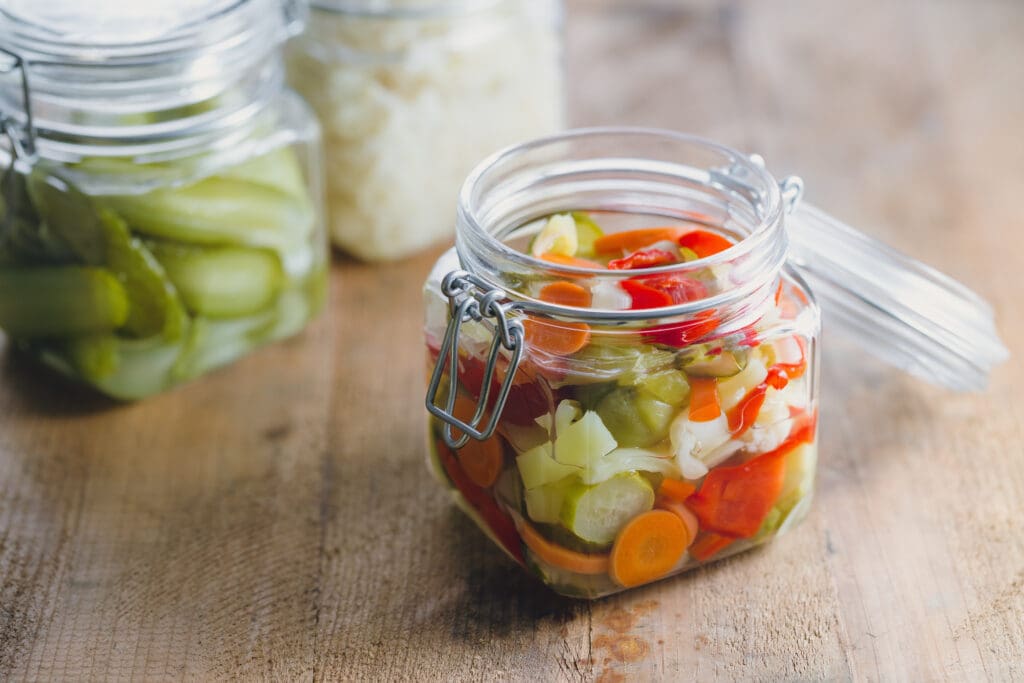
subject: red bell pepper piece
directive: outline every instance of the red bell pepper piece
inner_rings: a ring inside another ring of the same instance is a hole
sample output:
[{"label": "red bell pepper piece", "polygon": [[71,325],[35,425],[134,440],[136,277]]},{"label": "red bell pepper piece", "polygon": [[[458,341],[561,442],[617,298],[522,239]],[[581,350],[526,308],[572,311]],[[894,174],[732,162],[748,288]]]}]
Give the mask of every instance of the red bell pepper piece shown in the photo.
[{"label": "red bell pepper piece", "polygon": [[707,296],[707,289],[704,283],[698,280],[675,274],[659,274],[661,275],[639,276],[630,279],[641,282],[647,286],[658,290],[670,296],[672,304],[681,304],[702,299]]},{"label": "red bell pepper piece", "polygon": [[705,532],[693,543],[689,549],[690,555],[699,561],[704,562],[710,559],[736,540],[736,539],[709,532]]},{"label": "red bell pepper piece", "polygon": [[505,549],[521,564],[525,563],[519,535],[513,520],[499,506],[488,492],[474,483],[463,470],[455,455],[442,440],[438,439],[435,443],[438,455],[444,469],[455,488],[462,494],[468,504],[476,510]]},{"label": "red bell pepper piece", "polygon": [[625,291],[632,297],[632,303],[631,308],[634,310],[642,309],[659,308],[672,305],[672,300],[669,294],[636,279],[629,279],[621,282],[620,284]]},{"label": "red bell pepper piece", "polygon": [[699,491],[686,500],[686,504],[698,518],[701,529],[734,538],[748,538],[756,534],[780,493],[784,482],[786,458],[792,450],[813,438],[814,421],[812,417],[808,419],[797,419],[788,438],[776,449],[758,456],[742,465],[713,468],[706,477]]},{"label": "red bell pepper piece", "polygon": [[730,240],[716,233],[701,229],[697,229],[686,233],[679,237],[678,242],[681,246],[689,249],[696,253],[698,257],[702,258],[713,255],[730,248],[733,244]]},{"label": "red bell pepper piece", "polygon": [[718,326],[720,321],[714,309],[710,309],[697,314],[691,319],[678,322],[665,323],[643,329],[643,336],[650,342],[678,348],[686,347],[704,338],[713,332]]},{"label": "red bell pepper piece", "polygon": [[606,267],[611,270],[633,270],[647,268],[676,263],[677,259],[673,253],[661,249],[653,248],[649,248],[637,251],[623,258],[610,260]]}]

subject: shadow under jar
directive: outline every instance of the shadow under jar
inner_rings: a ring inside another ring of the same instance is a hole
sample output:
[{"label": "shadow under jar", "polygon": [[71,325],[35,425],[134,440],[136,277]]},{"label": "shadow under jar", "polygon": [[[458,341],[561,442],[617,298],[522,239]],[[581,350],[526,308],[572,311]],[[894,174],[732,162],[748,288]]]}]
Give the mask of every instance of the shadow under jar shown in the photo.
[{"label": "shadow under jar", "polygon": [[397,260],[451,236],[455,221],[452,201],[466,175],[479,160],[499,147],[561,130],[564,117],[562,65],[562,0],[314,0],[308,30],[288,47],[289,79],[316,111],[324,128],[328,210],[331,235],[336,245],[358,258],[373,261]]},{"label": "shadow under jar", "polygon": [[[806,515],[813,494],[817,452],[819,308],[800,270],[827,289],[826,304],[848,301],[864,281],[820,265],[857,262],[856,246],[837,256],[825,251],[864,238],[807,206],[798,208],[803,184],[796,177],[777,182],[759,160],[689,135],[637,129],[593,129],[524,144],[492,156],[468,177],[460,198],[456,247],[440,258],[425,286],[430,462],[457,502],[506,553],[559,593],[591,599],[643,584],[743,551],[783,533]],[[934,271],[913,275],[910,262],[870,241],[876,272],[904,274],[904,295],[915,287],[965,306],[974,300]],[[856,331],[869,319],[905,317],[918,312],[878,298],[837,318],[837,328]],[[993,363],[1003,354],[988,311],[980,310],[962,322],[974,324],[979,355]],[[949,349],[923,336],[917,343],[936,360]],[[911,345],[911,325],[888,340]],[[877,353],[897,363],[900,353]]]},{"label": "shadow under jar", "polygon": [[0,150],[4,170],[0,230],[0,327],[16,344],[63,373],[118,399],[136,399],[157,393],[234,360],[258,346],[298,333],[323,306],[327,273],[327,244],[322,222],[318,125],[304,102],[285,88],[281,44],[302,25],[295,6],[275,0],[189,2],[155,2],[130,13],[108,4],[9,2],[0,13],[3,74],[0,101],[6,135]]}]

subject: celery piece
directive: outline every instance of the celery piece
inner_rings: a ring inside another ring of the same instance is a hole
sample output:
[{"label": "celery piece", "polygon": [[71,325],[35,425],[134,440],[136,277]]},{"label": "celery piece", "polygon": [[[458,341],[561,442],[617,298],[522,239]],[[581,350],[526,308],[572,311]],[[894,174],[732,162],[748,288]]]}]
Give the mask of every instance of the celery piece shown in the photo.
[{"label": "celery piece", "polygon": [[110,272],[99,268],[72,266],[48,266],[27,268],[9,268],[0,270],[0,325],[10,336],[23,338],[56,337],[100,333],[113,330],[124,324],[128,314],[128,298],[124,288]]},{"label": "celery piece", "polygon": [[284,276],[279,260],[272,252],[250,249],[230,247],[201,248],[165,243],[152,242],[146,245],[164,269],[188,308],[193,313],[214,318],[235,318],[258,312],[271,304],[280,291]]},{"label": "celery piece", "polygon": [[589,257],[595,255],[594,242],[605,234],[597,223],[587,213],[578,211],[570,213],[574,220],[577,234],[577,256]]},{"label": "celery piece", "polygon": [[311,204],[305,200],[299,200],[282,192],[237,179],[213,176],[184,187],[161,188],[139,195],[117,195],[104,198],[105,203],[122,215],[135,230],[148,236],[193,243],[197,245],[237,245],[272,248],[283,254],[291,252],[308,241],[313,231],[315,217]]}]

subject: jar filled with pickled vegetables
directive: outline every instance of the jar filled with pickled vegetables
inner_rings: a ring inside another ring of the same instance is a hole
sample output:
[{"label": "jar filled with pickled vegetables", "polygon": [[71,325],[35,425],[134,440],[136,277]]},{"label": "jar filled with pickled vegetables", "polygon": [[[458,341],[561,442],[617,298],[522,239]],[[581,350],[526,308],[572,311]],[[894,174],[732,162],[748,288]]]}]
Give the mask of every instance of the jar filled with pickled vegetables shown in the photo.
[{"label": "jar filled with pickled vegetables", "polygon": [[259,346],[299,333],[324,304],[327,272],[327,242],[322,222],[318,124],[302,100],[285,88],[281,44],[301,27],[301,14],[292,3],[275,0],[154,0],[128,8],[112,3],[10,1],[0,11],[0,92],[2,187],[0,205],[0,329],[17,345],[61,372],[121,400],[152,395],[232,361]]},{"label": "jar filled with pickled vegetables", "polygon": [[452,200],[472,166],[496,148],[555,131],[563,126],[561,0],[313,0],[309,28],[289,48],[289,79],[313,106],[324,128],[329,230],[336,245],[362,260],[394,260],[451,236],[456,221]]},{"label": "jar filled with pickled vegetables", "polygon": [[[703,140],[669,132],[632,129],[594,129],[528,143],[493,156],[472,172],[461,193],[456,247],[440,258],[425,287],[430,465],[456,501],[508,555],[560,594],[592,598],[644,584],[741,552],[782,534],[806,516],[813,496],[818,452],[819,305],[807,281],[815,286],[829,322],[881,357],[940,384],[963,390],[984,384],[988,367],[1005,356],[987,308],[961,286],[801,203],[802,182],[793,176],[778,183],[760,160]],[[973,348],[952,353],[965,338]]]}]

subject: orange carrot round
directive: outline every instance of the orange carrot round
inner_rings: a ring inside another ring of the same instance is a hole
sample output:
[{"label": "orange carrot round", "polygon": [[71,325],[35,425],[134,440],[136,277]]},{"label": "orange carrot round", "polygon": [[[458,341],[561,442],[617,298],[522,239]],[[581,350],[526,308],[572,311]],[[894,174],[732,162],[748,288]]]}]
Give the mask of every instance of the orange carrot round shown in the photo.
[{"label": "orange carrot round", "polygon": [[546,284],[540,291],[538,298],[542,301],[558,305],[589,309],[592,299],[590,291],[575,283],[564,281],[557,281]]},{"label": "orange carrot round", "polygon": [[697,535],[699,528],[699,522],[696,516],[680,501],[665,495],[659,495],[656,499],[655,504],[655,508],[668,511],[678,516],[683,522],[687,532],[687,536],[686,547],[692,544]]},{"label": "orange carrot round", "polygon": [[609,554],[588,554],[577,552],[556,544],[545,538],[529,524],[523,520],[520,529],[520,534],[523,541],[532,552],[543,561],[553,566],[580,574],[605,574],[609,568]]},{"label": "orange carrot round", "polygon": [[560,265],[592,269],[606,269],[602,264],[592,260],[569,256],[564,255],[552,252],[547,252],[539,256],[541,260]]},{"label": "orange carrot round", "polygon": [[691,495],[696,492],[697,487],[689,482],[677,479],[665,478],[661,483],[657,493],[661,496],[665,496],[673,499],[679,502],[683,502]]},{"label": "orange carrot round", "polygon": [[[496,435],[482,442],[471,438],[456,454],[457,459],[467,477],[475,484],[482,488],[488,488],[496,482],[501,472],[504,462],[504,449],[500,437]],[[456,400],[454,413],[457,418],[468,424],[474,414],[476,403],[460,395]],[[487,419],[486,414],[483,419]]]},{"label": "orange carrot round", "polygon": [[528,347],[541,350],[554,355],[569,355],[582,349],[590,341],[590,327],[585,323],[579,323],[549,320],[528,317],[523,322],[526,342]]},{"label": "orange carrot round", "polygon": [[722,414],[718,392],[717,379],[712,377],[707,378],[699,377],[689,377],[691,390],[689,412],[689,420],[693,422],[704,422],[714,420]]},{"label": "orange carrot round", "polygon": [[594,243],[595,252],[601,254],[617,254],[621,252],[633,252],[661,241],[669,241],[676,242],[683,233],[683,228],[673,227],[655,227],[629,230],[606,234],[596,239]]},{"label": "orange carrot round", "polygon": [[611,550],[609,573],[616,582],[625,587],[633,587],[661,578],[670,572],[682,556],[688,544],[688,532],[682,519],[672,512],[656,509],[641,514],[633,518],[620,532]]}]

